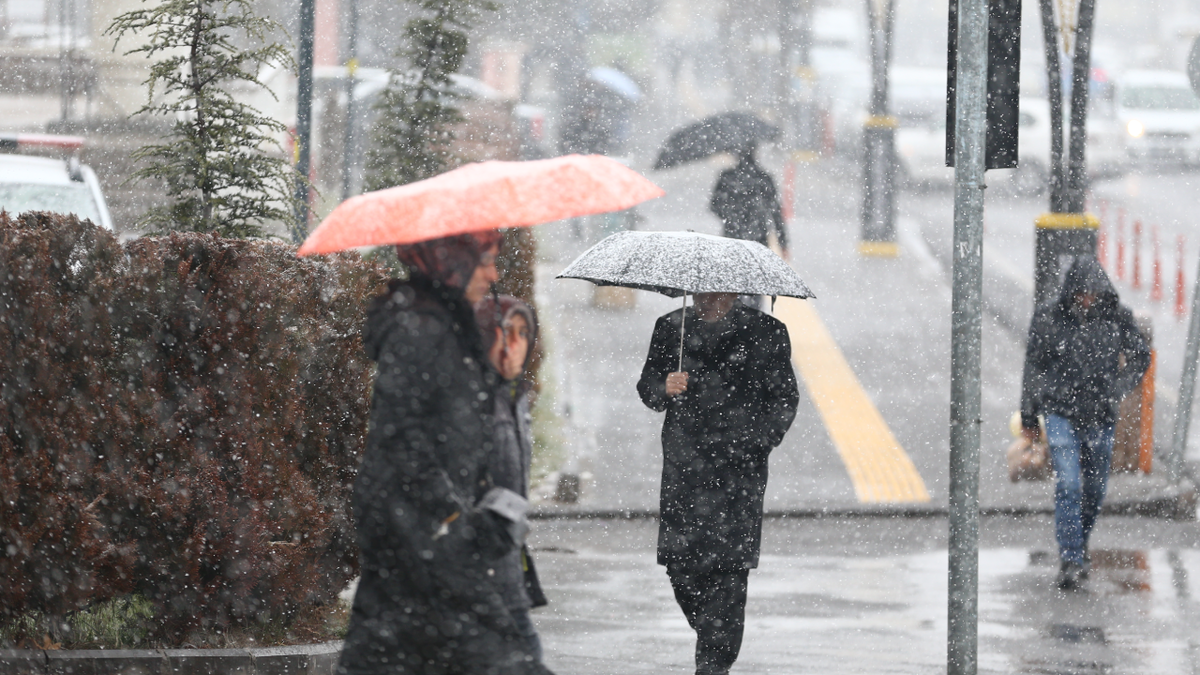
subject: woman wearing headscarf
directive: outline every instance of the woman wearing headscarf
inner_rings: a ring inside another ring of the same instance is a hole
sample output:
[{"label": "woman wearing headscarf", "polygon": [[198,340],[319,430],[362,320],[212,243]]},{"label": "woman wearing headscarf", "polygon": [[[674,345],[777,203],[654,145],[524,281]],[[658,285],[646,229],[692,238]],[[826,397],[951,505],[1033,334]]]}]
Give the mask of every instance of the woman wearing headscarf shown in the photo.
[{"label": "woman wearing headscarf", "polygon": [[[488,460],[489,473],[495,485],[512,490],[527,498],[532,449],[530,398],[531,385],[524,375],[532,355],[537,333],[537,321],[533,308],[515,296],[488,296],[475,306],[476,318],[490,363],[500,378],[494,399],[495,441]],[[521,546],[497,561],[495,579],[500,594],[531,654],[540,662],[542,655],[540,639],[530,617],[530,610],[535,604],[526,587],[526,573],[533,574],[531,558],[526,547]],[[539,605],[545,600],[539,597]]]},{"label": "woman wearing headscarf", "polygon": [[513,523],[480,506],[492,492],[485,461],[493,443],[492,394],[497,384],[489,369],[472,308],[497,278],[495,260],[501,241],[498,233],[482,233],[397,246],[397,256],[409,271],[408,279],[391,281],[386,292],[372,302],[363,335],[364,347],[377,366],[366,446],[354,489],[352,505],[358,533],[361,575],[339,666],[340,674],[504,675],[547,672],[528,652],[493,582],[495,561],[514,549]]}]

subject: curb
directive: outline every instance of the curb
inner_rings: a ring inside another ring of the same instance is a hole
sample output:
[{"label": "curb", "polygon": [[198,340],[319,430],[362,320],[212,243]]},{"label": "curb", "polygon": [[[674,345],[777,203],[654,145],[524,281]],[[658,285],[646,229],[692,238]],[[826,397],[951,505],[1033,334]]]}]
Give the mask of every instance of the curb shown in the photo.
[{"label": "curb", "polygon": [[342,646],[341,640],[319,644],[282,647],[235,649],[88,650],[0,650],[0,675],[333,675]]},{"label": "curb", "polygon": [[[1101,514],[1108,515],[1151,517],[1183,521],[1197,520],[1197,487],[1191,480],[1184,480],[1180,484],[1140,499],[1118,499],[1104,503]],[[907,504],[896,506],[865,506],[822,508],[781,509],[764,511],[764,519],[880,518],[912,519],[931,518],[946,518],[949,514],[948,506]],[[532,510],[528,515],[530,520],[556,521],[561,520],[654,520],[660,516],[657,509],[595,509],[561,506],[544,506]],[[981,517],[1053,516],[1054,506],[1005,506],[982,507],[978,510]]]}]

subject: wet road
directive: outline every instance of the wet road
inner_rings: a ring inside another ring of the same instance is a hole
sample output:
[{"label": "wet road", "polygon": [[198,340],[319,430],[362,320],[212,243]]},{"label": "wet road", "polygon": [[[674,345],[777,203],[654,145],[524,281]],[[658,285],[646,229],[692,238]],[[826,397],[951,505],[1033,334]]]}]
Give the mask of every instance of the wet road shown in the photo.
[{"label": "wet road", "polygon": [[[980,577],[980,672],[1070,675],[1200,674],[1200,601],[1193,593],[1200,580],[1200,537],[1194,525],[1126,518],[1105,518],[1093,541],[1094,572],[1084,591],[1065,594],[1055,588],[1049,517],[985,518],[982,529]],[[745,642],[734,673],[874,673],[945,673],[946,597],[946,525],[943,519],[768,519],[760,568],[751,573]],[[663,569],[654,564],[655,521],[539,521],[531,540],[552,605],[534,612],[547,652],[547,663],[558,672],[587,675],[619,673],[690,673],[694,639],[675,603]]]}]

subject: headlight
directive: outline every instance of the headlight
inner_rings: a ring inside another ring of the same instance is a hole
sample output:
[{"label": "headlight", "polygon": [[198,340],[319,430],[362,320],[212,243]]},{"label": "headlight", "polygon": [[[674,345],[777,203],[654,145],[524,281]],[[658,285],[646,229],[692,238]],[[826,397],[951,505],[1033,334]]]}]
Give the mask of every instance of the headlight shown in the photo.
[{"label": "headlight", "polygon": [[1128,122],[1126,129],[1129,135],[1135,138],[1141,137],[1145,132],[1144,124],[1137,120],[1132,120]]}]

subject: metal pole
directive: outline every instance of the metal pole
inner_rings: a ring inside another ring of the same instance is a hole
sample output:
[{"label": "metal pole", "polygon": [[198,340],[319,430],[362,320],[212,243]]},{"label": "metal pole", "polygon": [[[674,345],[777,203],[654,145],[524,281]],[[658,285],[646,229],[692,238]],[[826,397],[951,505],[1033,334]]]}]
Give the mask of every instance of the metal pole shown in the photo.
[{"label": "metal pole", "polygon": [[777,101],[778,113],[777,118],[782,129],[782,141],[786,150],[791,151],[796,147],[796,133],[794,95],[792,83],[794,64],[798,38],[795,20],[797,0],[778,0],[778,16],[780,44]]},{"label": "metal pole", "polygon": [[815,74],[811,67],[811,53],[813,37],[811,24],[813,15],[812,0],[800,0],[797,33],[797,56],[796,73],[803,81],[804,85],[798,118],[798,148],[806,152],[810,160],[819,148],[817,126],[816,96],[814,92],[816,84]]},{"label": "metal pole", "polygon": [[679,355],[679,363],[678,372],[682,372],[682,361],[685,342],[686,322],[687,292],[685,291],[683,295],[683,301],[681,317],[681,333]]},{"label": "metal pole", "polygon": [[1063,157],[1064,153],[1063,142],[1062,75],[1057,35],[1058,31],[1053,9],[1052,0],[1040,0],[1040,4],[1046,64],[1048,97],[1049,98],[1051,135],[1049,175],[1050,179],[1050,211],[1054,213],[1063,213],[1065,202],[1063,191],[1065,185]]},{"label": "metal pole", "polygon": [[1090,74],[1090,51],[1094,24],[1095,0],[1079,0],[1073,64],[1071,102],[1071,131],[1067,174],[1066,213],[1083,213],[1085,208],[1087,175],[1086,170],[1086,145],[1087,133],[1086,124],[1088,109]]},{"label": "metal pole", "polygon": [[895,256],[898,252],[895,242],[895,150],[894,137],[897,120],[888,114],[888,72],[893,25],[895,0],[884,0],[877,8],[875,0],[867,0],[867,10],[870,26],[873,87],[870,108],[870,115],[863,128],[864,166],[862,233],[859,248],[861,254],[870,255]]},{"label": "metal pole", "polygon": [[298,151],[296,168],[297,172],[295,193],[296,205],[296,220],[293,232],[293,241],[299,245],[307,233],[309,214],[309,186],[308,179],[310,171],[311,153],[311,132],[314,40],[315,0],[300,0],[299,50],[298,71],[296,143]]},{"label": "metal pole", "polygon": [[349,0],[349,11],[348,20],[346,93],[347,99],[343,143],[342,198],[343,202],[351,196],[352,169],[357,155],[355,145],[355,129],[357,110],[354,92],[356,83],[356,75],[358,67],[357,50],[358,18],[358,0]]},{"label": "metal pole", "polygon": [[1192,303],[1181,384],[1171,447],[1165,462],[1168,478],[1172,482],[1178,482],[1183,476],[1183,459],[1185,454],[1196,381],[1198,355],[1200,355],[1200,265],[1198,265],[1197,279],[1192,296]]},{"label": "metal pole", "polygon": [[955,106],[955,166],[950,433],[950,498],[947,675],[975,675],[978,668],[978,613],[979,459],[981,414],[982,250],[986,124],[988,16],[988,0],[958,0]]},{"label": "metal pole", "polygon": [[71,105],[70,98],[70,92],[72,73],[67,37],[67,0],[59,0],[59,32],[58,36],[59,46],[59,51],[61,111],[61,122],[69,122]]}]

